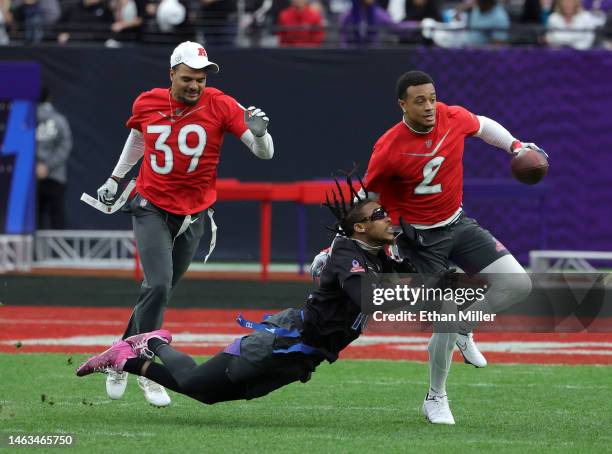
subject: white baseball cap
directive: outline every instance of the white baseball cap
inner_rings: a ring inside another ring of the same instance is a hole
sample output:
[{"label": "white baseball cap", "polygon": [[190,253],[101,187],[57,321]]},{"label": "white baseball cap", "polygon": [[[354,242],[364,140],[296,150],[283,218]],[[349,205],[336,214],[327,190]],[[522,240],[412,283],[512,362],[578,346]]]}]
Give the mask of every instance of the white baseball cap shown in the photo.
[{"label": "white baseball cap", "polygon": [[219,73],[219,67],[216,63],[209,61],[207,54],[203,46],[195,42],[187,41],[178,45],[174,50],[170,58],[170,68],[182,63],[194,69],[210,68],[213,73]]}]

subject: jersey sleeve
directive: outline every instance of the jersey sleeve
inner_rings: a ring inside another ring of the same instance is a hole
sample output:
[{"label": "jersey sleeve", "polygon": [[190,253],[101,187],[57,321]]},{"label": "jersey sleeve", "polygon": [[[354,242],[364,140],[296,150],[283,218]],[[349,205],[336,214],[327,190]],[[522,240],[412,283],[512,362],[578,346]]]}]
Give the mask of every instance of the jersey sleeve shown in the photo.
[{"label": "jersey sleeve", "polygon": [[241,135],[248,129],[244,120],[244,107],[238,103],[235,99],[230,96],[225,94],[222,94],[217,97],[217,101],[219,108],[223,115],[223,125],[224,129],[240,139]]},{"label": "jersey sleeve", "polygon": [[142,132],[142,127],[141,123],[143,119],[142,113],[143,111],[143,105],[145,102],[145,93],[144,93],[137,97],[133,104],[132,109],[132,113],[130,117],[126,123],[126,127],[130,129],[135,129]]},{"label": "jersey sleeve", "polygon": [[480,123],[476,115],[472,113],[463,107],[459,106],[449,106],[449,116],[451,117],[459,124],[460,128],[466,136],[470,136],[475,134],[479,131],[480,127]]},{"label": "jersey sleeve", "polygon": [[375,145],[372,155],[369,162],[367,172],[364,179],[364,183],[368,191],[379,193],[382,192],[382,188],[385,181],[388,177],[389,161],[388,163],[387,142],[380,140]]}]

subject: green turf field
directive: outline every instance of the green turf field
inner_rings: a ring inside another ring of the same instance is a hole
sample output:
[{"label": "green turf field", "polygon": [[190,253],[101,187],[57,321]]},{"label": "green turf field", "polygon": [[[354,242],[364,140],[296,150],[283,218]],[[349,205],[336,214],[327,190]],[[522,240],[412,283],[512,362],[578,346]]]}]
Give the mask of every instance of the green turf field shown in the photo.
[{"label": "green turf field", "polygon": [[[539,452],[552,450],[570,452],[610,452],[612,445],[612,367],[583,366],[495,365],[479,370],[456,363],[451,372],[449,395],[457,426],[434,426],[425,422],[418,411],[427,385],[427,364],[381,361],[347,361],[321,366],[308,384],[293,384],[259,400],[206,406],[172,392],[173,403],[169,408],[157,409],[146,404],[132,377],[124,399],[112,402],[105,397],[103,374],[78,379],[73,373],[75,366],[84,356],[75,354],[70,365],[66,354],[0,354],[0,433],[42,432],[74,434],[77,452],[166,452],[181,453],[204,452],[372,452],[470,452],[494,450],[500,452]],[[58,451],[39,448],[37,452]]]}]

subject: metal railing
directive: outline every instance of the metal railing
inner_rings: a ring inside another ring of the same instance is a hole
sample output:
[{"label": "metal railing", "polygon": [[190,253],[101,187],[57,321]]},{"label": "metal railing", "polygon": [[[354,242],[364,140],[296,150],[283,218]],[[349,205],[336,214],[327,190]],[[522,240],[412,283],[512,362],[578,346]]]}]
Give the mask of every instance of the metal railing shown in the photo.
[{"label": "metal railing", "polygon": [[132,231],[101,231],[93,230],[89,231],[73,230],[58,231],[54,230],[38,231],[35,237],[35,263],[36,267],[89,268],[112,269],[130,269],[134,267],[134,263],[136,250],[134,242],[134,236]]},{"label": "metal railing", "polygon": [[0,235],[0,274],[11,271],[29,271],[32,266],[32,244],[33,240],[31,235]]},{"label": "metal railing", "polygon": [[[422,27],[420,23],[402,23],[391,26],[369,26],[365,29],[356,26],[342,27],[337,24],[327,24],[317,28],[291,27],[283,27],[266,22],[259,24],[255,22],[241,21],[236,17],[229,21],[223,19],[205,18],[200,14],[193,14],[191,22],[181,26],[170,32],[162,32],[153,19],[146,19],[139,30],[116,34],[110,31],[110,24],[102,23],[59,23],[45,28],[43,41],[48,44],[57,42],[59,34],[66,33],[71,36],[67,44],[97,43],[104,44],[111,40],[118,46],[174,44],[186,40],[195,40],[207,46],[232,47],[279,47],[277,35],[282,32],[295,32],[319,30],[324,32],[324,39],[317,47],[330,48],[345,47],[406,47],[418,44],[434,44],[432,40],[423,36],[423,30],[427,36],[433,31],[438,31],[458,37],[462,36],[469,32],[478,32],[489,36],[496,32],[507,33],[506,46],[528,45],[545,46],[546,33],[560,31],[578,36],[585,33],[594,33],[594,47],[600,47],[605,40],[607,31],[604,27],[580,30],[559,30],[536,24],[527,24],[513,23],[510,28],[498,29],[479,29],[462,26],[448,27],[441,23],[439,28]],[[11,44],[19,45],[24,42],[25,34],[23,28],[17,27],[11,34]],[[364,41],[357,41],[349,36],[358,31],[364,36]],[[367,42],[367,35],[376,35],[376,42]]]},{"label": "metal railing", "polygon": [[583,251],[540,250],[542,251],[530,251],[530,266],[533,273],[555,272],[562,271],[596,272],[597,268],[590,263],[591,261],[608,262],[612,262],[612,252]]},{"label": "metal railing", "polygon": [[[101,231],[95,230],[85,231],[67,230],[63,231],[47,230],[38,231],[36,235],[0,235],[0,274],[13,271],[26,272],[34,268],[70,268],[93,269],[134,269],[136,252],[133,231]],[[537,250],[529,252],[531,272],[538,273],[566,271],[595,272],[597,268],[589,262],[612,263],[612,252],[580,251]],[[209,265],[210,270],[217,268]]]}]

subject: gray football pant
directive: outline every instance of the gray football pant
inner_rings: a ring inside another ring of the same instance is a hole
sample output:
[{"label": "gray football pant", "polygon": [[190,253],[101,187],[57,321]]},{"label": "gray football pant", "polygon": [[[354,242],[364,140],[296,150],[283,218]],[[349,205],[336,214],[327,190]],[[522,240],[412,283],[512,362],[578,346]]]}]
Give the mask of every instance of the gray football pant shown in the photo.
[{"label": "gray football pant", "polygon": [[[518,263],[492,234],[478,225],[476,221],[462,214],[458,221],[449,226],[419,232],[424,236],[426,249],[417,251],[413,250],[399,250],[401,257],[409,257],[419,272],[426,273],[437,273],[448,268],[449,258],[468,273],[491,272],[497,273],[490,277],[490,287],[485,301],[493,307],[501,308],[504,304],[510,305],[527,297],[531,289],[531,282]],[[458,332],[445,332],[451,327],[445,323],[443,329],[437,330],[434,323],[434,330],[428,346],[430,379],[430,389],[440,394],[446,394],[446,382],[451,365],[454,347],[458,336]],[[514,279],[508,281],[506,273],[515,273],[523,271]],[[492,264],[500,264],[493,270],[488,268]],[[470,331],[474,327],[470,327],[461,331]]]},{"label": "gray football pant", "polygon": [[158,329],[162,326],[164,312],[173,290],[188,268],[196,252],[204,230],[206,211],[191,216],[194,221],[184,233],[175,238],[185,217],[171,214],[159,209],[148,203],[141,207],[143,198],[137,194],[131,205],[133,227],[144,275],[136,305],[133,311],[123,338],[133,335]]}]

